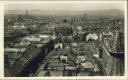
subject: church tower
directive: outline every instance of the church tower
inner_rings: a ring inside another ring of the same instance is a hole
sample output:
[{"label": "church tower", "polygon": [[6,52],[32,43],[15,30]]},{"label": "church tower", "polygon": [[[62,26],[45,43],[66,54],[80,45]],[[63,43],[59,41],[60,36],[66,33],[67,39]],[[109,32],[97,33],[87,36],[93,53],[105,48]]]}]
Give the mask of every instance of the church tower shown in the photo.
[{"label": "church tower", "polygon": [[28,11],[26,9],[26,17],[28,17]]},{"label": "church tower", "polygon": [[84,14],[82,18],[82,21],[87,22],[87,17],[88,19],[87,14],[87,12],[84,12]]}]

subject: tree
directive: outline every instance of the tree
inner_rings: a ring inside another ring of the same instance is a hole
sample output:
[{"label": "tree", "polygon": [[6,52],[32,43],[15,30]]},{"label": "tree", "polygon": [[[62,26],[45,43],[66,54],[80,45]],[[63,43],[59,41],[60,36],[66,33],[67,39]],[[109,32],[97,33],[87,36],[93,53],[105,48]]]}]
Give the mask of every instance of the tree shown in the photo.
[{"label": "tree", "polygon": [[68,21],[69,20],[65,19],[64,18],[63,23],[67,23]]},{"label": "tree", "polygon": [[44,67],[44,70],[47,70],[48,66],[48,63],[46,63]]},{"label": "tree", "polygon": [[4,55],[4,62],[5,66],[8,65],[9,65],[8,56],[9,55]]},{"label": "tree", "polygon": [[45,74],[45,76],[51,76],[50,70],[49,72],[48,70]]},{"label": "tree", "polygon": [[68,71],[67,76],[72,76],[72,72],[70,71]]}]

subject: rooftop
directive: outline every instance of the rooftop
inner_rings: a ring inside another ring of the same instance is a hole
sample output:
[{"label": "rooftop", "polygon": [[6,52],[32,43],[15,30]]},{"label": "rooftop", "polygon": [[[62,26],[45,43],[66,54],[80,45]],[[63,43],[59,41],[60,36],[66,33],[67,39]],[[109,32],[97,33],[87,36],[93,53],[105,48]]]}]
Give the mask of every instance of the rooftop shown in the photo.
[{"label": "rooftop", "polygon": [[[36,57],[40,53],[40,49],[37,49],[37,48],[32,48],[32,50],[29,51],[27,51],[22,54],[22,58],[18,59],[18,60],[15,60],[15,64],[8,68],[5,68],[5,70],[8,69],[10,73],[12,76],[15,76],[25,68],[25,66],[27,66],[29,62],[30,63],[34,59],[34,57]],[[23,54],[25,54],[24,56]],[[13,53],[12,53],[13,54]],[[23,58],[23,59],[22,59]]]}]

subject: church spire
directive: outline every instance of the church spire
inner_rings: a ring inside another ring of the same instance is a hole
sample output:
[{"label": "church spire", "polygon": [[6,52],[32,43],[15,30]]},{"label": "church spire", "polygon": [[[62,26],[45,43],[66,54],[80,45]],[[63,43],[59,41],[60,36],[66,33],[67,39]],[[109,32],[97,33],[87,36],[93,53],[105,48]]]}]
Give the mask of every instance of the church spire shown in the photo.
[{"label": "church spire", "polygon": [[87,12],[84,12],[83,20],[86,21],[87,21]]},{"label": "church spire", "polygon": [[28,15],[28,11],[26,9],[26,18]]}]

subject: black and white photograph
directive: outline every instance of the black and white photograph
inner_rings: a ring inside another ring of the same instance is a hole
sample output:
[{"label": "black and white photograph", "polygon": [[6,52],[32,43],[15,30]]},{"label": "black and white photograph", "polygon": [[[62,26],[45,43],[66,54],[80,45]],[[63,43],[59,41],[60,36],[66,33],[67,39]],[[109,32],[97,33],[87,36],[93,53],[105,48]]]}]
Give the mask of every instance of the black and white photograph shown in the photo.
[{"label": "black and white photograph", "polygon": [[78,77],[85,76],[83,77],[90,76],[124,76],[125,74],[125,16],[124,2],[100,2],[93,3],[95,2],[82,2],[76,3],[78,2],[54,2],[36,3],[30,4],[32,3],[27,3],[23,4],[19,3],[15,4],[16,3],[9,3],[4,5],[4,77]]}]

